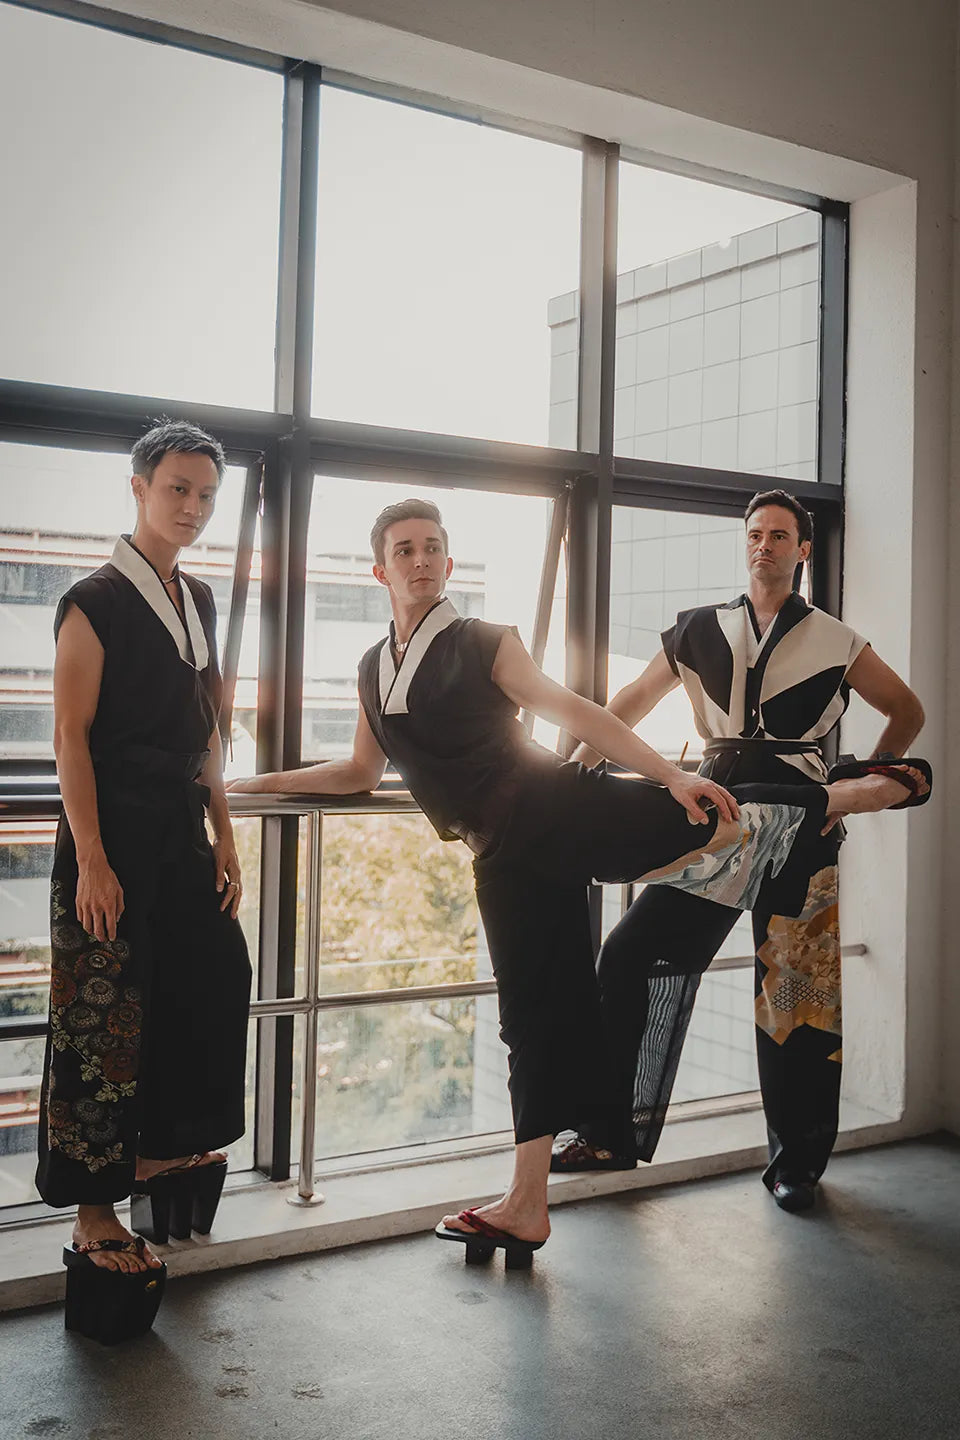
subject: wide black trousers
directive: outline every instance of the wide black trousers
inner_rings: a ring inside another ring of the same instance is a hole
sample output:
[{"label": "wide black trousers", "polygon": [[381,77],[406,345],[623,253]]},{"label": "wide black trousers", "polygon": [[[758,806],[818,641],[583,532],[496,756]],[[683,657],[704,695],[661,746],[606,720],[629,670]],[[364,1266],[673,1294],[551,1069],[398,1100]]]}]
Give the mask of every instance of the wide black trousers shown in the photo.
[{"label": "wide black trousers", "polygon": [[219,909],[223,896],[215,890],[215,863],[203,824],[203,788],[182,779],[149,786],[99,786],[98,798],[104,849],[123,890],[125,907],[114,941],[100,942],[84,932],[76,917],[77,864],[73,838],[65,818],[58,829],[51,888],[51,1003],[38,1140],[37,1189],[50,1206],[115,1203],[130,1194],[137,1155],[164,1160],[225,1146],[244,1132],[245,1058],[251,971],[240,923]]},{"label": "wide black trousers", "polygon": [[[841,1075],[841,1047],[839,993],[839,934],[836,923],[836,863],[839,840],[835,831],[810,850],[808,896],[801,912],[779,912],[774,906],[754,909],[755,992],[766,1026],[755,1025],[759,1077],[767,1126],[770,1162],[762,1178],[770,1189],[778,1181],[815,1181],[822,1175],[837,1137]],[[605,941],[597,963],[602,1017],[621,1114],[627,1121],[610,1143],[609,1129],[593,1133],[589,1121],[585,1129],[588,1138],[649,1162],[659,1140],[701,978],[735,922],[736,912],[702,898],[657,885],[647,887]],[[755,755],[746,764],[732,754],[710,776],[739,793],[739,775],[759,766]],[[773,757],[763,763],[768,775],[786,774],[799,793],[822,794],[822,788]],[[783,1011],[779,1029],[770,1024],[770,1004],[763,998],[772,992]],[[803,919],[785,921],[784,913],[802,914]]]},{"label": "wide black trousers", "polygon": [[[619,1145],[630,1124],[634,1057],[628,1094],[605,1032],[590,929],[587,888],[592,878],[615,884],[637,879],[707,843],[716,829],[715,816],[709,826],[692,827],[683,808],[663,788],[567,764],[529,777],[496,848],[474,862],[477,897],[498,989],[502,1037],[509,1050],[510,1088],[517,1144],[573,1126],[589,1131],[599,1144]],[[753,835],[737,851],[740,878],[757,869],[754,903],[784,914],[800,913],[813,856],[820,851],[827,793],[819,786],[800,791],[778,785],[755,785],[733,790],[741,806],[752,806]],[[765,830],[779,830],[791,816],[795,827],[788,853],[758,861],[757,837]],[[683,885],[680,898],[712,891],[716,877],[678,872],[668,883]],[[738,910],[717,905],[732,925]]]}]

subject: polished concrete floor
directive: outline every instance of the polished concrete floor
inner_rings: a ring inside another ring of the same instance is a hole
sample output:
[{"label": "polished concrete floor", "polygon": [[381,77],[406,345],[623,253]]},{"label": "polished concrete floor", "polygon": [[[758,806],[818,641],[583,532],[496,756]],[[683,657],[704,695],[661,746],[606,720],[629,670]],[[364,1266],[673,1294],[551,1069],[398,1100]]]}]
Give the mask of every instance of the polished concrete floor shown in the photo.
[{"label": "polished concrete floor", "polygon": [[960,1430],[960,1144],[939,1137],[835,1158],[814,1216],[792,1217],[778,1212],[754,1173],[567,1205],[554,1211],[554,1236],[527,1273],[464,1266],[459,1248],[422,1236],[175,1281],[150,1337],[110,1351],[63,1333],[60,1309],[47,1308],[0,1318],[0,1436],[159,1440],[301,1440],[452,1440],[620,1440],[954,1440]]}]

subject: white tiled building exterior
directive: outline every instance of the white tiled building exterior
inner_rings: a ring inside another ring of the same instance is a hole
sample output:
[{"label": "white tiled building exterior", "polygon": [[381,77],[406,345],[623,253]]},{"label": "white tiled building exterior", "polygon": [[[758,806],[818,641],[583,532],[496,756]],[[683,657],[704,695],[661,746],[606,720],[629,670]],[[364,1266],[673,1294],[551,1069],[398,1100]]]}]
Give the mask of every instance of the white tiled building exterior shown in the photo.
[{"label": "white tiled building exterior", "polygon": [[[623,456],[777,475],[786,479],[816,479],[820,231],[820,216],[808,211],[710,246],[618,276],[615,430],[615,452]],[[551,300],[548,312],[552,346],[550,444],[567,447],[575,446],[578,321],[578,296],[574,291]]]}]

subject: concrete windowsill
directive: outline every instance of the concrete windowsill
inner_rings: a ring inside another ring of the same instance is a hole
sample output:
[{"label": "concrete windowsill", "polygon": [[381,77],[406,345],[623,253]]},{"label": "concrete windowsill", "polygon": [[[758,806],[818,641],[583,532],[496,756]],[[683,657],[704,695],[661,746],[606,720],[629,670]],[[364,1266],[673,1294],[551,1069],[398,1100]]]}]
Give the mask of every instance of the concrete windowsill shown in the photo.
[{"label": "concrete windowsill", "polygon": [[[171,1278],[431,1230],[441,1214],[498,1197],[511,1170],[508,1152],[428,1162],[399,1168],[339,1175],[320,1182],[325,1202],[308,1208],[287,1203],[298,1193],[293,1182],[240,1189],[224,1197],[212,1235],[159,1247]],[[550,1205],[602,1195],[761,1167],[767,1157],[762,1113],[754,1110],[667,1125],[655,1161],[631,1171],[550,1177]],[[61,1247],[70,1240],[70,1218],[7,1229],[0,1239],[0,1312],[57,1302],[64,1294],[65,1272],[61,1263]],[[905,1137],[901,1123],[856,1107],[845,1105],[839,1149],[852,1149]]]}]

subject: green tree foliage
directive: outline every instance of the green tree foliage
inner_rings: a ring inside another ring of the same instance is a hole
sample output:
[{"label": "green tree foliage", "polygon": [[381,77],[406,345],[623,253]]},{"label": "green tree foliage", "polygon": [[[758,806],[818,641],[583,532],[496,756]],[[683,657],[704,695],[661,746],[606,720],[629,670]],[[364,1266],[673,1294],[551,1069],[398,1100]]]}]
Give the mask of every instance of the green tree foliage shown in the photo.
[{"label": "green tree foliage", "polygon": [[[358,1152],[466,1133],[471,1129],[476,1000],[468,997],[403,1003],[403,987],[476,979],[478,921],[469,851],[462,845],[439,842],[423,816],[329,815],[324,818],[321,916],[322,990],[326,993],[395,989],[399,1003],[348,1007],[321,1013],[318,1042],[317,1156]],[[258,821],[240,821],[235,828],[245,879],[245,929],[255,947],[256,890],[259,870]],[[301,946],[305,932],[306,846],[300,843],[298,938]],[[302,1027],[297,1026],[295,1098],[298,1102]]]},{"label": "green tree foliage", "polygon": [[378,989],[413,983],[430,984],[475,978],[477,920],[469,853],[462,844],[439,842],[422,816],[405,816],[337,816],[325,818],[323,858],[322,947],[326,987],[339,990]]}]

